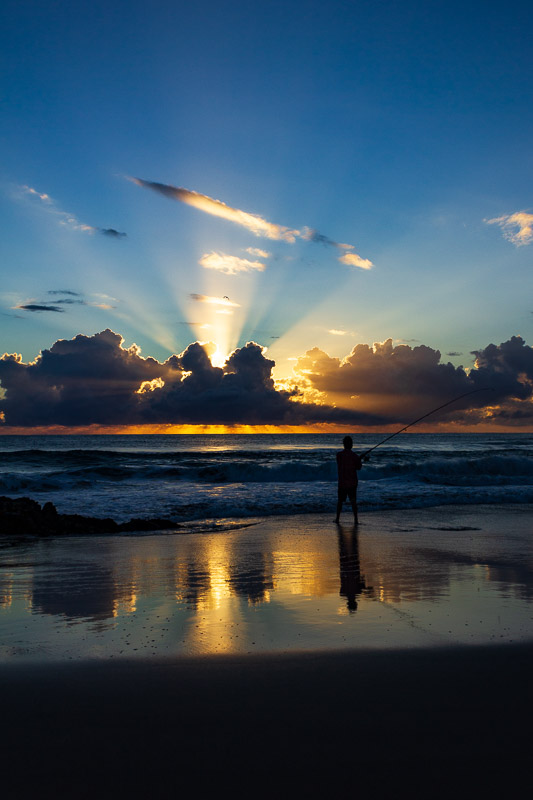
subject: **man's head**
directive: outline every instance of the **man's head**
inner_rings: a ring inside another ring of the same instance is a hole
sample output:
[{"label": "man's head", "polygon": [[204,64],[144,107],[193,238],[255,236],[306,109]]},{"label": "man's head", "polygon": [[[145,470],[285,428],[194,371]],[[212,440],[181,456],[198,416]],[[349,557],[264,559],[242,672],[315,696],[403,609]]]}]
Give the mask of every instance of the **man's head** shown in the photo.
[{"label": "man's head", "polygon": [[345,449],[350,450],[352,449],[353,445],[353,441],[351,437],[349,436],[345,436],[343,440],[343,445]]}]

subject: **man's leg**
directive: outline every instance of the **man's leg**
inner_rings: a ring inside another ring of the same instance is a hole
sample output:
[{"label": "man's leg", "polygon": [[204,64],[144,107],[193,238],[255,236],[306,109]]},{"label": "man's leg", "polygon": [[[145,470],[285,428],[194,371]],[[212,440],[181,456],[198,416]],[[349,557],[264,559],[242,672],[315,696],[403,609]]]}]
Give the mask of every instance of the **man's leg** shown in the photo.
[{"label": "man's leg", "polygon": [[339,486],[338,491],[338,497],[336,515],[335,523],[339,523],[340,519],[340,515],[342,510],[343,503],[346,498],[347,494],[346,495],[346,490],[342,490]]}]

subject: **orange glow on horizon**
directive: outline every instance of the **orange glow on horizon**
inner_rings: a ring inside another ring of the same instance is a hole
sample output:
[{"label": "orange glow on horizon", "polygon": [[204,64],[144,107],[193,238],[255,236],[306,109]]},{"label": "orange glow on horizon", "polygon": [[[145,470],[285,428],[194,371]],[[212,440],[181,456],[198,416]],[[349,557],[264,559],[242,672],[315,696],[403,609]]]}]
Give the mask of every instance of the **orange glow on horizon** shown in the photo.
[{"label": "orange glow on horizon", "polygon": [[[392,434],[401,427],[401,423],[379,427],[347,425],[331,423],[314,423],[298,425],[218,425],[159,424],[115,426],[93,425],[72,427],[60,426],[40,426],[28,428],[0,425],[0,435],[155,435],[194,435],[239,434],[301,434],[305,433],[360,434]],[[476,425],[461,425],[457,423],[417,425],[412,431],[408,431],[404,434],[417,433],[533,433],[533,426],[515,427],[492,424],[488,422]]]}]

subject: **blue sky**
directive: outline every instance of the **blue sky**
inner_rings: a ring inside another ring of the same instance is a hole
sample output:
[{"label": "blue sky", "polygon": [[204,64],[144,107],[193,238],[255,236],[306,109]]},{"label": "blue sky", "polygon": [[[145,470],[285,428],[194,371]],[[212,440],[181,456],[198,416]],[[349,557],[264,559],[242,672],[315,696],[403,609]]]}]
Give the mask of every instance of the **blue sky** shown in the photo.
[{"label": "blue sky", "polygon": [[[472,366],[471,352],[518,335],[531,344],[533,316],[530,278],[533,249],[526,231],[533,205],[531,5],[460,2],[203,3],[153,2],[38,3],[5,1],[0,30],[3,67],[0,197],[1,219],[0,352],[18,352],[27,362],[58,339],[92,334],[109,327],[161,362],[197,339],[218,343],[221,357],[251,339],[267,347],[278,379],[290,374],[296,359],[314,346],[342,358],[357,344],[393,340],[440,350],[445,361]],[[314,230],[372,262],[372,270],[339,262],[344,251],[300,236],[293,243],[254,235],[249,229],[132,183],[127,176],[188,189],[292,230]],[[200,259],[214,252],[264,264],[232,275],[201,266]],[[216,307],[191,299],[191,294],[229,299],[236,306]],[[51,304],[59,298],[61,311],[33,311],[19,306]],[[524,216],[504,229],[505,219],[520,211]],[[108,229],[126,233],[125,238],[101,234]],[[250,255],[249,248],[269,253],[268,258]]]}]

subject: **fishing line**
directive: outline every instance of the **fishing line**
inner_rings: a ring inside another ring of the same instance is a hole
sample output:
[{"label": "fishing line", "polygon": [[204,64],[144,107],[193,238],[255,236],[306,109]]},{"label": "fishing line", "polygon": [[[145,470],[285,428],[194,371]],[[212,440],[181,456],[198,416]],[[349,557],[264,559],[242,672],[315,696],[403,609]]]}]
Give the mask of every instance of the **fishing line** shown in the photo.
[{"label": "fishing line", "polygon": [[440,410],[452,404],[465,397],[478,392],[485,391],[495,391],[493,387],[482,387],[484,388],[475,389],[456,397],[442,405],[430,411],[402,428],[396,432],[388,436],[380,442],[359,456],[363,458],[367,457],[372,451],[383,444],[419,422]]}]

